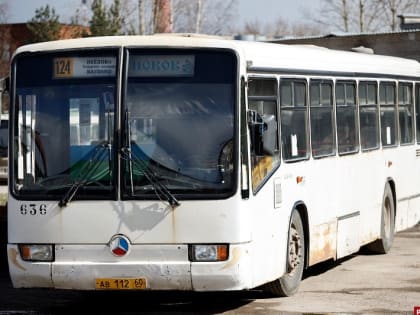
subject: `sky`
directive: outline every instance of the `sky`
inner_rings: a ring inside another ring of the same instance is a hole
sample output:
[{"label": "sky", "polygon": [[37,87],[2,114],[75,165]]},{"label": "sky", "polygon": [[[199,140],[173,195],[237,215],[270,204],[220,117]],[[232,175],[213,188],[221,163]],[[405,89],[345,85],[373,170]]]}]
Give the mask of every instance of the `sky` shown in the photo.
[{"label": "sky", "polygon": [[[320,0],[238,0],[238,5],[239,15],[238,22],[239,26],[243,25],[246,21],[252,22],[257,20],[263,23],[267,23],[273,22],[280,17],[286,21],[291,22],[297,19],[305,19],[304,12],[317,10]],[[61,22],[69,22],[72,15],[79,4],[81,4],[82,0],[9,0],[9,12],[8,23],[24,23],[31,19],[35,14],[35,9],[48,4],[53,7],[62,20]]]}]

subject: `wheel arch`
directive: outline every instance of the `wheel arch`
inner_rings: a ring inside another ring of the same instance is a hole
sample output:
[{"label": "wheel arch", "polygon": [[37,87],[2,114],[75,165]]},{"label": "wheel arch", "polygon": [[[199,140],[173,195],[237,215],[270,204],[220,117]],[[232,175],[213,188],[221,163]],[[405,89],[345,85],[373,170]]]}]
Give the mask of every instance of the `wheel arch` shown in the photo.
[{"label": "wheel arch", "polygon": [[308,268],[309,250],[310,244],[309,223],[308,212],[307,207],[303,201],[299,201],[294,204],[294,205],[290,215],[290,221],[292,216],[293,211],[298,211],[302,221],[304,232],[305,253],[304,262],[304,268]]},{"label": "wheel arch", "polygon": [[397,204],[396,191],[396,187],[394,179],[390,177],[388,177],[386,183],[389,184],[393,197],[394,209],[394,220],[396,219],[397,211]]}]

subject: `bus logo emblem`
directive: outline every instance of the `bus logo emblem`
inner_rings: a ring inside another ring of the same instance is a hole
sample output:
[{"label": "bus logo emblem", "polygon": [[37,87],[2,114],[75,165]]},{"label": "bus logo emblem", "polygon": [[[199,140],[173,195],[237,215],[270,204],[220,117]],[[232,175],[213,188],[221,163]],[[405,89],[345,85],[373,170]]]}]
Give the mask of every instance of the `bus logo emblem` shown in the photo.
[{"label": "bus logo emblem", "polygon": [[130,244],[129,239],[122,235],[114,235],[111,239],[109,243],[109,245],[111,252],[114,256],[120,257],[125,255],[129,252]]}]

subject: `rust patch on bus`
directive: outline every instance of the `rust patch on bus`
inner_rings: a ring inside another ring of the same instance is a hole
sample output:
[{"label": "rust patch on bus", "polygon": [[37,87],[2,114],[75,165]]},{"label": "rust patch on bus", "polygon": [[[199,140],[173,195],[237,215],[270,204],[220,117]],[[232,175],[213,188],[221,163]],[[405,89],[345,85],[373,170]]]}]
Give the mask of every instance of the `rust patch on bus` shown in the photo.
[{"label": "rust patch on bus", "polygon": [[16,249],[10,248],[8,252],[9,258],[9,259],[13,264],[14,265],[18,268],[24,271],[26,271],[26,267],[25,269],[22,265],[21,266],[17,259],[18,253]]},{"label": "rust patch on bus", "polygon": [[337,246],[337,221],[331,221],[331,222],[324,224],[319,225],[314,227],[311,234],[310,242],[309,265],[313,265],[320,262],[333,258],[334,260],[336,256]]},{"label": "rust patch on bus", "polygon": [[229,260],[221,269],[223,270],[231,267],[239,263],[240,257],[241,259],[242,253],[241,248],[237,248],[239,247],[232,249],[232,259]]}]

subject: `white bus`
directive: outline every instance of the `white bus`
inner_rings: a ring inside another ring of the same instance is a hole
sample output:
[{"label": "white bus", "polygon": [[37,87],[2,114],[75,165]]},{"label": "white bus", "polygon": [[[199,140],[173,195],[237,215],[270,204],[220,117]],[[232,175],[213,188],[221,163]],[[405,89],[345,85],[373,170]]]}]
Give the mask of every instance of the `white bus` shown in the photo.
[{"label": "white bus", "polygon": [[148,37],[117,37],[91,38],[34,44],[19,48],[13,58],[10,85],[10,114],[8,229],[8,258],[11,280],[15,288],[35,287],[87,290],[181,290],[204,291],[239,290],[261,287],[278,296],[290,296],[298,290],[304,268],[326,260],[342,258],[365,246],[377,254],[390,251],[395,232],[414,225],[420,220],[420,64],[413,60],[329,50],[324,48],[235,41],[189,36],[161,35]]}]

